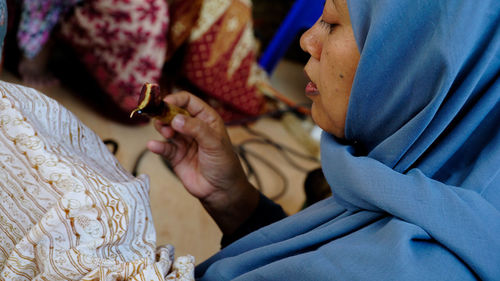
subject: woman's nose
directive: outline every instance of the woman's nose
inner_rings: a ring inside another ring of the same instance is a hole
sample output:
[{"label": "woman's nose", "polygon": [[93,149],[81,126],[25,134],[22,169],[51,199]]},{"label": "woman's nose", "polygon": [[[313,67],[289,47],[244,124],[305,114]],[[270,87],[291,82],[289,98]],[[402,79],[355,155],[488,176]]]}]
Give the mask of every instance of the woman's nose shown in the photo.
[{"label": "woman's nose", "polygon": [[315,25],[302,34],[302,35],[300,39],[300,45],[303,51],[307,52],[308,53],[313,57],[317,59],[319,59],[321,54],[321,46],[319,38],[317,32],[318,34],[317,27],[318,23],[315,24]]}]

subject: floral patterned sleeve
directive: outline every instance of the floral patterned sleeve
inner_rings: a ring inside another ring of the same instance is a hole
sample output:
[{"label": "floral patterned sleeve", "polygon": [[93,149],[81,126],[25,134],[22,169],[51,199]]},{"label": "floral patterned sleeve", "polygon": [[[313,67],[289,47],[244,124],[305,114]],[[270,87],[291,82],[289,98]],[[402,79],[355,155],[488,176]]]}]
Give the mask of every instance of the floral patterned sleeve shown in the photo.
[{"label": "floral patterned sleeve", "polygon": [[19,47],[27,58],[32,58],[38,54],[42,47],[48,40],[52,30],[57,23],[58,23],[61,16],[72,7],[82,0],[22,0],[22,6],[21,17],[19,25],[19,29],[17,34]]}]

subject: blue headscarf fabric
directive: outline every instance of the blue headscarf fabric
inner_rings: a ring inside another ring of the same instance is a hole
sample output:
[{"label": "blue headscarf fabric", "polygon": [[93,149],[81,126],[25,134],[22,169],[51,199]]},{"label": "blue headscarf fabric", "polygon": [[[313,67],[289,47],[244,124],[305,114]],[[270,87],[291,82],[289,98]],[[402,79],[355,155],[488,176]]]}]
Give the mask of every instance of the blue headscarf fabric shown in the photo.
[{"label": "blue headscarf fabric", "polygon": [[350,98],[345,131],[348,144],[324,133],[321,143],[323,171],[333,191],[333,196],[295,215],[257,231],[232,244],[198,267],[197,274],[201,280],[489,280],[500,280],[500,0],[467,0],[461,1],[439,0],[348,0],[351,21],[361,56]]},{"label": "blue headscarf fabric", "polygon": [[7,15],[8,17],[8,12],[7,7],[6,0],[0,0],[0,63],[2,60],[4,40],[7,30],[7,26],[8,20]]}]

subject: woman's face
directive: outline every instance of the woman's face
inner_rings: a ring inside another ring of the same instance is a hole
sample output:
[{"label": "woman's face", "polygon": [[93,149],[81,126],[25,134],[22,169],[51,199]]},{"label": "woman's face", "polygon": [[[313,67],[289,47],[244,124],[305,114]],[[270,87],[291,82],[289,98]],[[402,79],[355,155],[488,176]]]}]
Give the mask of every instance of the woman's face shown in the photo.
[{"label": "woman's face", "polygon": [[344,138],[345,121],[346,117],[350,93],[360,55],[354,36],[348,11],[346,0],[326,0],[323,13],[321,17],[316,24],[303,34],[300,41],[302,49],[312,55],[305,67],[305,71],[311,81],[306,88],[306,96],[312,100],[312,117],[315,123],[324,130],[340,138]]}]

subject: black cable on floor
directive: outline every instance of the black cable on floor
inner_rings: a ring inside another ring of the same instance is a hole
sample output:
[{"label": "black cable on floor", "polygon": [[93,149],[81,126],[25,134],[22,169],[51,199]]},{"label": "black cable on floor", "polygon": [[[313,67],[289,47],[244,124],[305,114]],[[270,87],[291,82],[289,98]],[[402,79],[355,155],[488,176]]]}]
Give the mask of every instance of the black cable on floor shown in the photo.
[{"label": "black cable on floor", "polygon": [[112,152],[113,155],[117,155],[116,154],[118,150],[119,146],[118,142],[114,141],[116,140],[110,139],[105,139],[107,140],[103,140],[103,143],[108,146],[111,146],[112,148],[111,152]]},{"label": "black cable on floor", "polygon": [[256,186],[259,191],[263,192],[263,187],[261,179],[248,158],[250,156],[258,161],[276,174],[282,180],[282,186],[279,193],[269,199],[276,200],[282,197],[288,189],[288,180],[283,172],[275,165],[255,152],[248,149],[248,145],[255,144],[268,145],[276,149],[291,166],[297,170],[305,173],[309,173],[309,169],[303,167],[292,159],[291,155],[314,163],[320,163],[318,158],[302,153],[294,149],[274,141],[268,136],[263,133],[250,128],[246,126],[242,127],[250,134],[254,136],[254,138],[248,139],[235,146],[235,150],[238,154],[247,172],[247,176],[249,179],[254,178],[256,182]]},{"label": "black cable on floor", "polygon": [[[307,161],[319,164],[319,159],[310,155],[298,151],[292,148],[274,141],[270,137],[263,133],[243,125],[242,127],[250,134],[255,137],[246,140],[234,146],[234,150],[239,156],[243,164],[246,174],[249,179],[254,179],[256,183],[256,188],[263,193],[263,186],[262,181],[258,173],[249,159],[250,157],[256,160],[265,166],[281,179],[282,185],[278,194],[269,197],[273,200],[276,200],[282,197],[288,189],[288,180],[285,174],[275,165],[254,151],[248,149],[248,146],[256,144],[263,145],[268,145],[276,149],[291,166],[297,170],[306,173],[310,170],[298,164],[291,156],[297,157]],[[144,149],[137,158],[132,169],[132,175],[137,176],[139,167],[143,158],[147,153],[149,149]],[[119,144],[111,140],[106,140],[107,144],[112,145],[114,153],[116,153]],[[171,165],[164,158],[163,161],[165,166],[172,171]]]},{"label": "black cable on floor", "polygon": [[315,163],[319,163],[319,159],[310,155],[305,154],[298,151],[294,149],[274,141],[269,137],[263,133],[249,128],[246,126],[243,127],[251,134],[258,137],[258,138],[249,139],[243,142],[241,145],[245,145],[254,143],[264,145],[269,145],[275,148],[292,167],[300,171],[305,173],[309,172],[309,169],[303,167],[291,158],[289,154],[293,155],[304,160]]},{"label": "black cable on floor", "polygon": [[146,147],[145,149],[141,151],[141,152],[137,158],[134,164],[133,168],[131,172],[131,173],[135,178],[138,174],[138,172],[139,166],[142,160],[149,150]]},{"label": "black cable on floor", "polygon": [[255,179],[257,187],[256,187],[259,191],[264,192],[263,188],[262,183],[259,176],[255,171],[252,165],[248,160],[248,156],[251,156],[266,166],[270,170],[274,172],[282,181],[282,187],[277,195],[268,197],[272,200],[276,200],[280,198],[285,194],[288,189],[288,180],[285,175],[277,166],[273,164],[269,161],[258,154],[252,151],[247,149],[243,146],[236,146],[236,150],[243,161],[247,167],[248,172],[247,175],[249,179],[253,177]]}]

